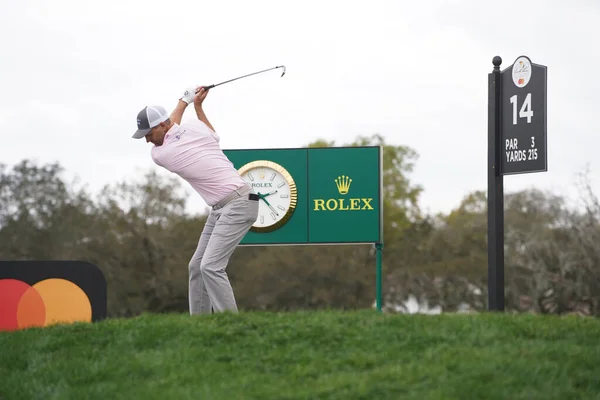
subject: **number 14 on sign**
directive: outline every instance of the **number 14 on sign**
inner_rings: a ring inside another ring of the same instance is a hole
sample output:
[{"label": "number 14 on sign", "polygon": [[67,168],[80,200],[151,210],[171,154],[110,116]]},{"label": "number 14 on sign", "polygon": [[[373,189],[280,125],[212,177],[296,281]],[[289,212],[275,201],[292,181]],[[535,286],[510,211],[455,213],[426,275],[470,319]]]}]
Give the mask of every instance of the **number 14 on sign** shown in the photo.
[{"label": "number 14 on sign", "polygon": [[[533,115],[533,111],[531,108],[531,93],[528,93],[526,96],[524,101],[519,111],[519,118],[527,118],[527,123],[531,123],[531,119]],[[517,107],[518,109],[517,100],[517,95],[513,95],[510,99],[510,102],[513,106],[513,125],[517,125]]]}]

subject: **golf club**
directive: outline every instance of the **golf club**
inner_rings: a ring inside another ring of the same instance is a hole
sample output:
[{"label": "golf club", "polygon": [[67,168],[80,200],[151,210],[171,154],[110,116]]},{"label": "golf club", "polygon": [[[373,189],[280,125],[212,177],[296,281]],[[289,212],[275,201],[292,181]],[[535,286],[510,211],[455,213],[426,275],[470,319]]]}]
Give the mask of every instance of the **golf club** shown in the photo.
[{"label": "golf club", "polygon": [[268,71],[279,68],[283,68],[283,72],[280,77],[283,77],[286,71],[286,67],[283,65],[280,66],[278,66],[260,71],[252,73],[235,78],[219,83],[215,84],[205,87],[206,90],[211,89],[217,86],[243,78],[250,76]]}]

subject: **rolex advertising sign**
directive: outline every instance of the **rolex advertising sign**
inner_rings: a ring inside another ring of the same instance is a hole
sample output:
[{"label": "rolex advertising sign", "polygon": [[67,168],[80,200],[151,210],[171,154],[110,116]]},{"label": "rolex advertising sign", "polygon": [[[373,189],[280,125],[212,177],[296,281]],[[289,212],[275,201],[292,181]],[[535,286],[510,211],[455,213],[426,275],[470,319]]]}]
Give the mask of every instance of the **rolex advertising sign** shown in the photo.
[{"label": "rolex advertising sign", "polygon": [[348,243],[365,242],[375,243],[381,241],[382,217],[381,192],[381,150],[378,146],[367,148],[330,148],[310,149],[308,170],[310,186],[307,195],[309,202],[309,242],[344,242]]},{"label": "rolex advertising sign", "polygon": [[243,177],[259,196],[259,213],[256,221],[240,245],[331,244],[382,243],[382,149],[378,146],[356,147],[232,150],[224,151]]}]

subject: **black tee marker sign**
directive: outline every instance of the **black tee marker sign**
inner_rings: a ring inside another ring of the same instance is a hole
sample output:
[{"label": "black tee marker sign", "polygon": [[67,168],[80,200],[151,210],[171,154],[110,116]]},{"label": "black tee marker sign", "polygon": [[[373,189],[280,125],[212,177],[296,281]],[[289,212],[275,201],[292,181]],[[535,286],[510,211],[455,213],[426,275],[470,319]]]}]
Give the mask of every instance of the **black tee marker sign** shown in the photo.
[{"label": "black tee marker sign", "polygon": [[547,67],[531,63],[530,59],[525,56],[518,57],[513,65],[500,72],[501,57],[495,56],[492,61],[494,68],[488,75],[488,212],[488,310],[501,311],[505,310],[504,268],[504,175],[547,171],[547,109],[546,104],[547,82]]},{"label": "black tee marker sign", "polygon": [[519,56],[512,65],[501,72],[501,130],[501,141],[500,145],[501,157],[501,171],[502,175],[547,171],[547,107],[546,103],[547,67],[532,63],[528,56]]}]

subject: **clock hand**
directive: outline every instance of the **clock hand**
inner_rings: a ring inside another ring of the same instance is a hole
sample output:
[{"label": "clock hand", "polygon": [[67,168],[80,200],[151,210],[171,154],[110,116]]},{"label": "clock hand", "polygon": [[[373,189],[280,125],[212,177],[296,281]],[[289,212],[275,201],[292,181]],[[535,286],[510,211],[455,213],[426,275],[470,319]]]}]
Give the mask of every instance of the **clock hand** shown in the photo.
[{"label": "clock hand", "polygon": [[264,195],[265,197],[276,193],[279,191],[275,190],[273,191],[272,191]]},{"label": "clock hand", "polygon": [[278,216],[279,215],[277,211],[269,204],[268,203],[269,208]]},{"label": "clock hand", "polygon": [[280,215],[277,212],[270,204],[265,198],[265,195],[261,194],[263,193],[258,193],[259,198],[263,200],[273,212],[277,215]]}]

